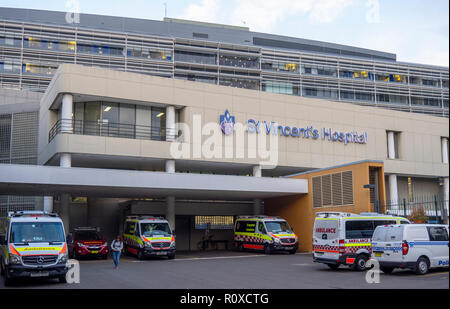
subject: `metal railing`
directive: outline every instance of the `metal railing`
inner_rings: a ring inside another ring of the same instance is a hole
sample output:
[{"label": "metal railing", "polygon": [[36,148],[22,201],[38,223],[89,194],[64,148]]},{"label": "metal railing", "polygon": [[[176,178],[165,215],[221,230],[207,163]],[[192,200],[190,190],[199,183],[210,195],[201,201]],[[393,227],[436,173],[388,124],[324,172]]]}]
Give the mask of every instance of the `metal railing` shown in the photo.
[{"label": "metal railing", "polygon": [[51,129],[50,128],[48,139],[50,143],[56,135],[60,133],[69,133],[74,134],[99,136],[125,138],[161,141],[175,141],[178,135],[175,129],[162,128],[157,126],[148,126],[119,123],[114,123],[106,121],[89,121],[65,119],[60,119],[55,124]]},{"label": "metal railing", "polygon": [[423,208],[425,214],[427,218],[426,222],[433,223],[444,223],[448,224],[448,213],[449,201],[441,199],[439,196],[435,195],[436,196],[426,196],[416,197],[412,199],[407,199],[405,198],[399,199],[398,203],[386,203],[386,213],[405,217],[409,217],[413,212]]}]

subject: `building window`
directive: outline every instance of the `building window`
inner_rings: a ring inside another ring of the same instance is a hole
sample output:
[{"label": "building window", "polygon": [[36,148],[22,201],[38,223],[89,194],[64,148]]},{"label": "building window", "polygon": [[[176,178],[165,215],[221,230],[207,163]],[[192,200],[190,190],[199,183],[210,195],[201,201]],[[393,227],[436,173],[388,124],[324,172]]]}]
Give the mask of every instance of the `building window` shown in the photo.
[{"label": "building window", "polygon": [[313,204],[313,208],[351,205],[354,203],[353,194],[353,175],[352,171],[345,171],[345,172],[329,174],[315,177],[312,178]]},{"label": "building window", "polygon": [[195,229],[206,229],[207,227],[211,230],[233,229],[234,223],[234,217],[232,216],[195,216]]}]

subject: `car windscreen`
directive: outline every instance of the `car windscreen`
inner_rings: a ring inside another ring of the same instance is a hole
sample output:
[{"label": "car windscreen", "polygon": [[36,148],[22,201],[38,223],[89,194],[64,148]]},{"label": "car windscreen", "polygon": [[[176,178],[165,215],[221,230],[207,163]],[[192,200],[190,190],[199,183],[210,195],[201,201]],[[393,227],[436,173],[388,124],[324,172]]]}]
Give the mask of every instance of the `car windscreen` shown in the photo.
[{"label": "car windscreen", "polygon": [[169,236],[171,235],[171,231],[169,226],[168,223],[141,223],[140,226],[142,235],[145,236],[149,237],[157,235]]},{"label": "car windscreen", "polygon": [[64,242],[65,240],[62,223],[58,222],[16,222],[11,224],[10,243],[25,243],[48,242]]},{"label": "car windscreen", "polygon": [[286,221],[266,221],[265,224],[267,228],[267,231],[274,234],[285,233],[293,233],[292,229]]},{"label": "car windscreen", "polygon": [[87,241],[91,240],[95,241],[99,241],[103,239],[102,238],[101,234],[95,231],[76,231],[74,237],[76,240]]},{"label": "car windscreen", "polygon": [[316,239],[320,239],[329,240],[336,239],[338,236],[338,225],[339,221],[336,219],[316,219],[314,227],[314,236]]}]

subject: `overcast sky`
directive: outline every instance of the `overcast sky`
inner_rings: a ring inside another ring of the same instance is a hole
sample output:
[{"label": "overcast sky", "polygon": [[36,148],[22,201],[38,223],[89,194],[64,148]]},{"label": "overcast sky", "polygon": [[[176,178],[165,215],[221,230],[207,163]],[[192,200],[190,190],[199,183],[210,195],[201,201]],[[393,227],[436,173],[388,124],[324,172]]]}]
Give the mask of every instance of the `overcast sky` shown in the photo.
[{"label": "overcast sky", "polygon": [[[167,6],[167,17],[236,25],[249,27],[253,31],[284,35],[349,45],[395,53],[399,61],[445,66],[449,67],[449,5],[447,0],[94,0],[77,0],[81,13],[89,13],[160,20],[164,17]],[[74,0],[0,0],[0,6],[66,11]]]}]

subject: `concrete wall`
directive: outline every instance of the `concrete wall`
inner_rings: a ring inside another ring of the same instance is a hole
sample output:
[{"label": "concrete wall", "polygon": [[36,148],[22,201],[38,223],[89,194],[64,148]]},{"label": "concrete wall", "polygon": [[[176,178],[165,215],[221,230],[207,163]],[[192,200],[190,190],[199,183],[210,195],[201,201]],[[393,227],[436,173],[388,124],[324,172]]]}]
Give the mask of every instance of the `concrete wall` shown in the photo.
[{"label": "concrete wall", "polygon": [[[172,158],[170,151],[170,143],[119,139],[115,138],[67,136],[62,139],[56,139],[47,147],[48,132],[56,120],[56,112],[48,109],[58,110],[61,98],[60,94],[65,92],[106,99],[111,98],[143,105],[160,104],[184,107],[181,118],[192,128],[193,116],[200,115],[203,123],[213,123],[218,124],[220,115],[227,109],[236,117],[236,122],[246,124],[249,118],[261,121],[274,121],[282,125],[301,127],[312,126],[317,129],[326,128],[347,132],[368,132],[368,144],[347,144],[320,139],[314,140],[305,138],[283,137],[278,138],[278,165],[308,168],[320,168],[369,159],[384,160],[386,173],[404,174],[418,176],[449,177],[448,164],[442,164],[440,140],[442,136],[449,136],[448,119],[418,114],[386,110],[338,102],[285,95],[165,78],[69,64],[64,64],[59,68],[41,101],[41,116],[39,158],[40,164],[46,164],[57,152],[67,152],[106,155],[167,158]],[[387,160],[387,150],[386,129],[400,132],[399,146],[400,158],[396,160]],[[203,157],[191,159],[200,161],[258,164],[261,160],[247,155],[243,158],[221,159]],[[223,154],[227,148],[224,138],[221,142]],[[192,150],[196,144],[191,140],[188,144]],[[253,133],[245,133],[245,142]],[[201,138],[203,142],[209,137],[205,135]]]},{"label": "concrete wall", "polygon": [[[376,167],[380,169],[379,176],[379,185],[381,206],[381,212],[384,212],[383,204],[385,200],[383,164],[381,163],[365,162],[351,165],[315,171],[298,175],[292,178],[308,179],[309,186],[308,193],[304,195],[270,199],[265,199],[265,214],[280,216],[287,220],[299,238],[299,251],[311,252],[312,248],[312,240],[314,220],[317,212],[349,212],[353,213],[370,212],[374,211],[373,204],[370,203],[370,191],[367,189],[362,189],[364,185],[369,184],[369,167]],[[312,178],[316,176],[328,175],[329,174],[342,172],[345,171],[353,171],[353,204],[341,206],[323,207],[313,208],[313,199]]]}]

